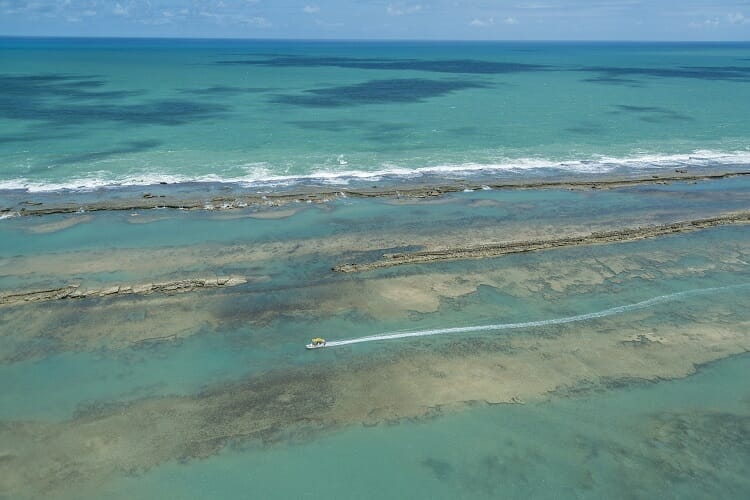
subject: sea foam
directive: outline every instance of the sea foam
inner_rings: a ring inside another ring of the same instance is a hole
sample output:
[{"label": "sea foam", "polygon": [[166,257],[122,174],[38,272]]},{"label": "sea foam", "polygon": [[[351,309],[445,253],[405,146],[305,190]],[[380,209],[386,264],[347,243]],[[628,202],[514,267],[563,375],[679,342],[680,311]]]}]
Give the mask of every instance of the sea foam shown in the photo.
[{"label": "sea foam", "polygon": [[213,174],[192,176],[166,173],[151,173],[133,174],[119,177],[100,170],[89,177],[81,177],[59,182],[46,182],[25,178],[0,180],[0,190],[18,190],[30,192],[87,191],[162,184],[215,183],[234,184],[244,188],[267,189],[313,185],[346,186],[351,184],[381,181],[418,181],[463,179],[474,177],[512,178],[516,180],[527,176],[537,181],[551,175],[569,175],[636,174],[640,171],[685,168],[735,169],[739,167],[750,166],[750,151],[721,152],[708,150],[698,150],[690,153],[665,155],[643,154],[622,158],[603,156],[585,159],[555,160],[540,158],[505,158],[492,163],[476,163],[472,162],[428,166],[417,168],[407,168],[390,163],[374,170],[316,170],[309,174],[297,175],[276,175],[270,166],[263,164],[248,164],[247,174],[239,176],[224,176]]}]

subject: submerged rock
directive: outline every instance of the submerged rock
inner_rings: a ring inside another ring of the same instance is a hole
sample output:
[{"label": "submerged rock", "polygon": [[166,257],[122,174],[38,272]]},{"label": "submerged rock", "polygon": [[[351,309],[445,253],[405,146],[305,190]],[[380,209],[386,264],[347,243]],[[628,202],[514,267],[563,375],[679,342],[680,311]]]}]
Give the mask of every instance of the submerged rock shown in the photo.
[{"label": "submerged rock", "polygon": [[80,289],[80,284],[73,284],[63,287],[45,290],[23,291],[0,295],[0,305],[14,305],[32,302],[66,299],[78,299],[90,297],[104,297],[128,295],[147,295],[155,293],[161,293],[165,294],[191,292],[200,289],[205,289],[236,286],[248,282],[245,277],[202,278],[186,279],[168,282],[125,285],[118,285],[96,289]]}]

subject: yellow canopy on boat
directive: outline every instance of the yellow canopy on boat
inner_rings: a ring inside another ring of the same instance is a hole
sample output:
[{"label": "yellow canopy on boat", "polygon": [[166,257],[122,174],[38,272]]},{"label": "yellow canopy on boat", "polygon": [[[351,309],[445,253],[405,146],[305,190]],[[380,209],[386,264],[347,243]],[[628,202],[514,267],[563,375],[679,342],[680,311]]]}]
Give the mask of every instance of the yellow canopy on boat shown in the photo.
[{"label": "yellow canopy on boat", "polygon": [[311,340],[313,344],[320,343],[324,343],[325,341],[325,339],[317,337],[316,338],[312,338],[312,340]]}]

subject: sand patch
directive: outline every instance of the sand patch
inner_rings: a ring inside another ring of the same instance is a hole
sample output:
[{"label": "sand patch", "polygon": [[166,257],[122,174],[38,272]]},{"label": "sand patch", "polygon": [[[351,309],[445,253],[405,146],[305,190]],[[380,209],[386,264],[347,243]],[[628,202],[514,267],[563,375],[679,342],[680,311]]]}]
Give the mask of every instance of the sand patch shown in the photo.
[{"label": "sand patch", "polygon": [[60,220],[52,222],[34,223],[24,226],[24,230],[29,233],[36,234],[46,234],[61,231],[83,223],[89,222],[94,218],[90,215],[69,215],[71,216],[66,216]]},{"label": "sand patch", "polygon": [[256,219],[267,220],[283,219],[291,217],[299,211],[295,209],[280,209],[278,210],[270,210],[264,211],[254,212],[248,215],[248,217]]}]

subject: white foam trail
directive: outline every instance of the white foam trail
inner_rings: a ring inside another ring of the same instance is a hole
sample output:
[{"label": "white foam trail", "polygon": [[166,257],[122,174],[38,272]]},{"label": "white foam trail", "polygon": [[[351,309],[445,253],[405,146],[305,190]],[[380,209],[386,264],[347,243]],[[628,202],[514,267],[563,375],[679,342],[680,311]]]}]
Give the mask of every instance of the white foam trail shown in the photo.
[{"label": "white foam trail", "polygon": [[393,332],[352,339],[326,342],[326,347],[335,347],[361,343],[392,340],[415,337],[420,337],[486,331],[495,331],[539,327],[564,324],[602,318],[641,309],[691,296],[700,295],[747,287],[750,283],[692,290],[663,295],[640,302],[606,309],[601,311],[566,317],[526,322],[484,325],[425,330],[408,332]]}]

